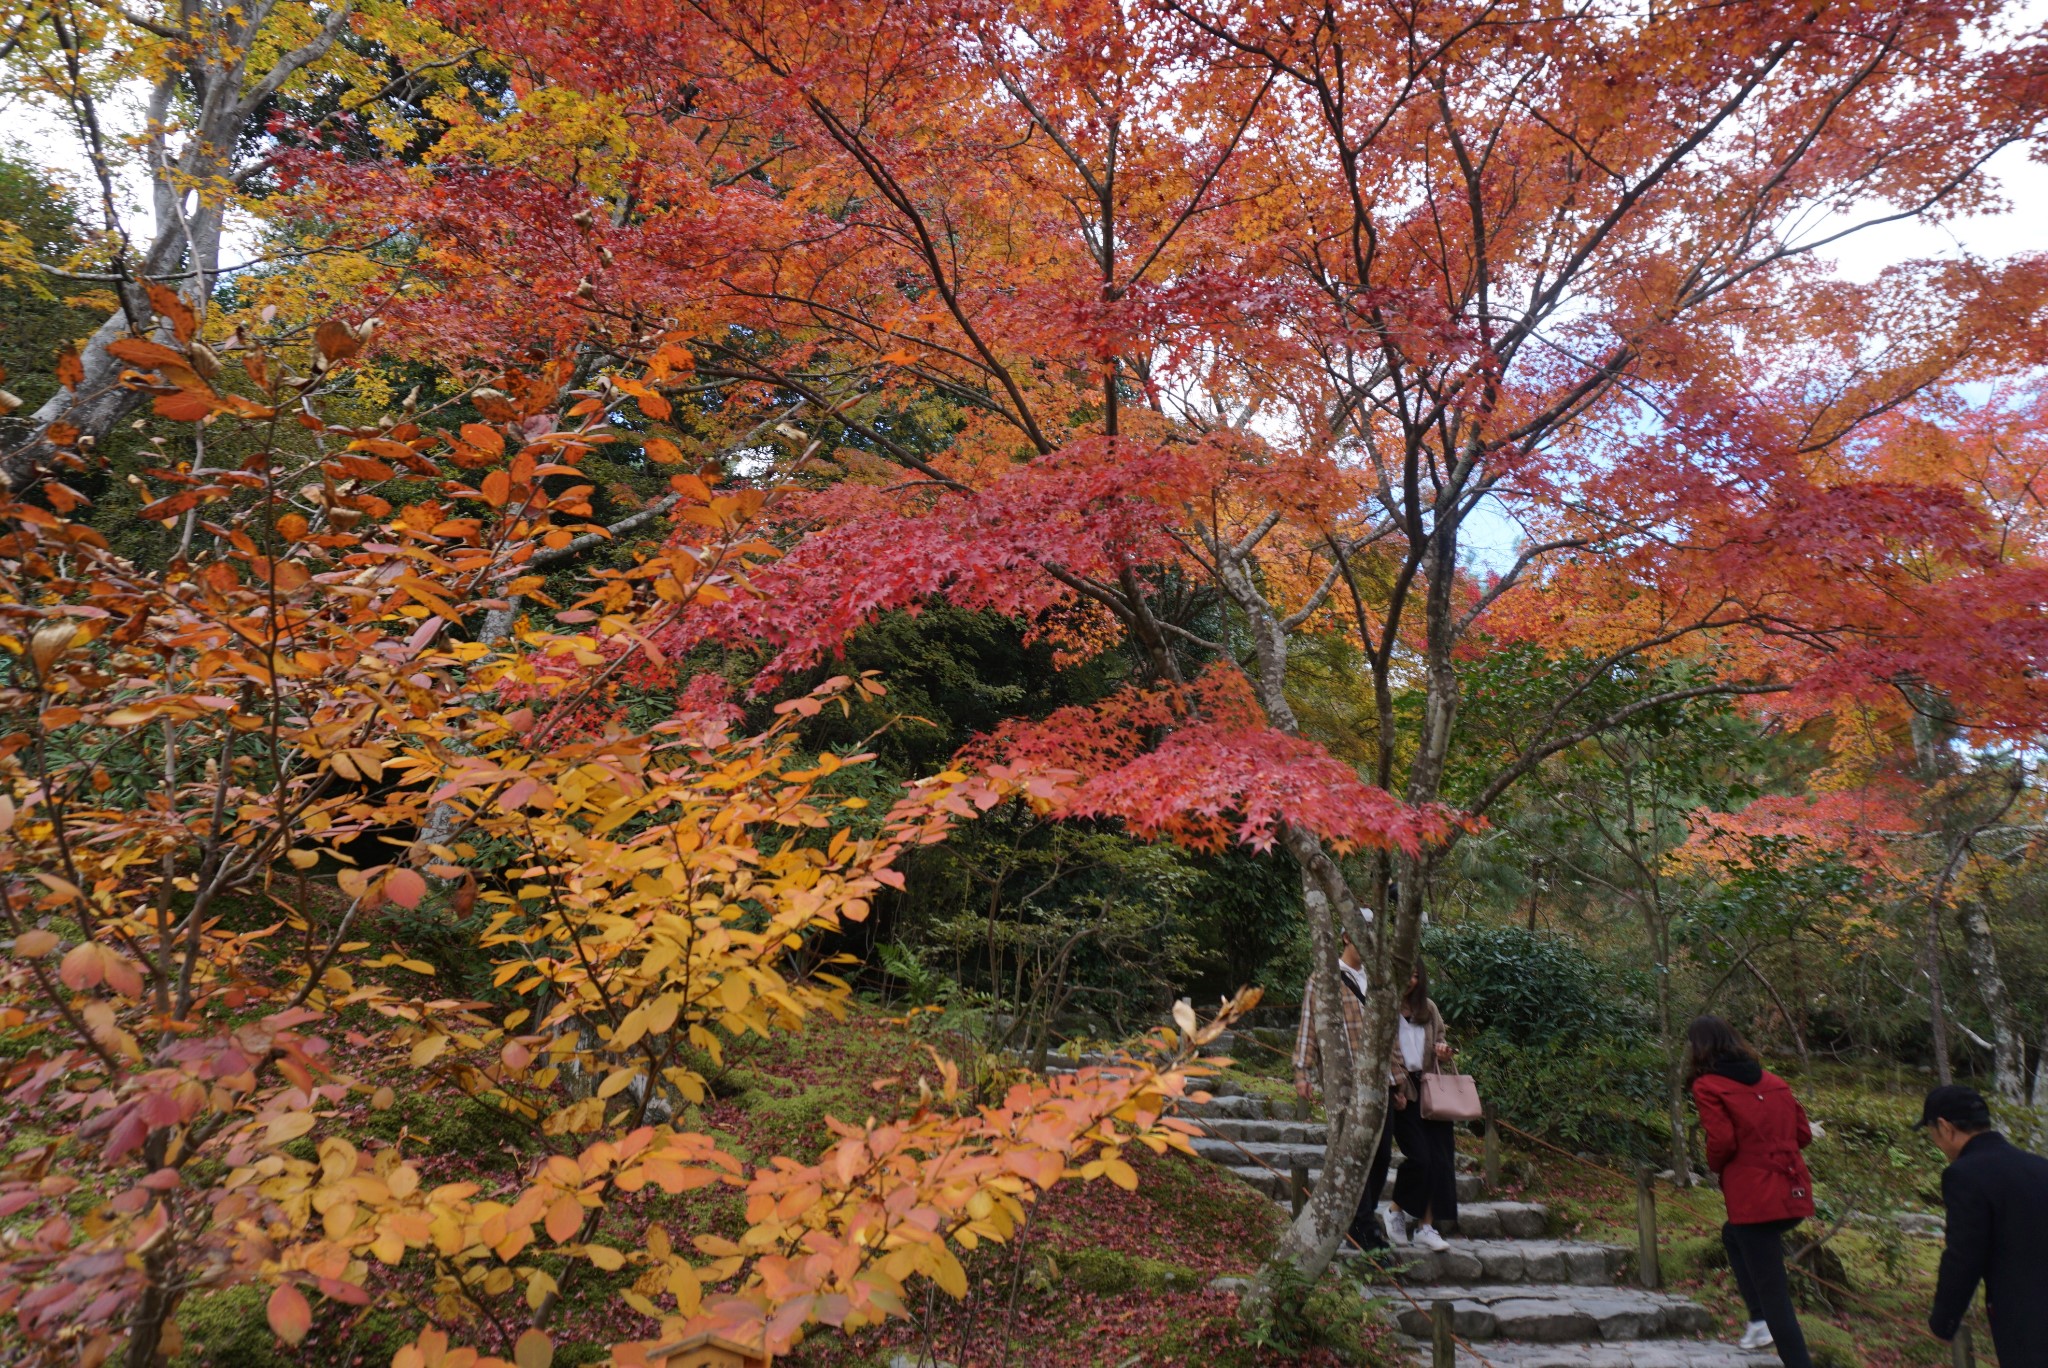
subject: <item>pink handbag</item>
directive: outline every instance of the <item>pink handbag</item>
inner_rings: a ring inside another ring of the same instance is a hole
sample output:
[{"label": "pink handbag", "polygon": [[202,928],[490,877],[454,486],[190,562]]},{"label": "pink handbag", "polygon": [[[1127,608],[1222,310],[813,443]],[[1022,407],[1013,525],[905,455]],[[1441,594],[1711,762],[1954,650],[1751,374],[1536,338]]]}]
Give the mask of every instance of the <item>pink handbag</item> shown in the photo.
[{"label": "pink handbag", "polygon": [[1481,1120],[1484,1114],[1474,1079],[1471,1075],[1443,1073],[1425,1073],[1422,1077],[1420,1107],[1424,1119],[1466,1122]]}]

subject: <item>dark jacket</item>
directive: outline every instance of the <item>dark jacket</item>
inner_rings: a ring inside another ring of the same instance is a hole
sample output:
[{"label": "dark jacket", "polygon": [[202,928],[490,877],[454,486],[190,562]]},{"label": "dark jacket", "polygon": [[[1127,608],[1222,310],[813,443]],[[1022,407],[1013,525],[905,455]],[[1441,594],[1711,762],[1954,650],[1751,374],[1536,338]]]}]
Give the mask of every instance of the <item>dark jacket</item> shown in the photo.
[{"label": "dark jacket", "polygon": [[1730,1223],[1753,1224],[1809,1217],[1815,1213],[1810,1176],[1800,1152],[1812,1139],[1806,1114],[1786,1083],[1751,1060],[1727,1061],[1695,1079],[1692,1090],[1707,1142],[1707,1164],[1719,1177]]},{"label": "dark jacket", "polygon": [[1929,1328],[1942,1339],[1953,1338],[1981,1279],[1985,1287],[1988,1313],[2000,1368],[2048,1368],[2048,1161],[2015,1147],[1997,1132],[1984,1132],[1971,1140],[1943,1173],[1943,1195],[1947,1211],[1946,1240]]}]

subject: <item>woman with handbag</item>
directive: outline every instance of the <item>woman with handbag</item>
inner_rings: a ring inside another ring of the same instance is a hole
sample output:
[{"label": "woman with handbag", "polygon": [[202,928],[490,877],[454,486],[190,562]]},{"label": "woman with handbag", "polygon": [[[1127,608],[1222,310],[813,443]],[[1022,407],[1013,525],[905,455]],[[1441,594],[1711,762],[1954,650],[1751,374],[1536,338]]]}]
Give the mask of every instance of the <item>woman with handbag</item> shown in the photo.
[{"label": "woman with handbag", "polygon": [[1426,970],[1418,957],[1401,1007],[1395,1051],[1393,1132],[1404,1159],[1395,1177],[1389,1228],[1396,1243],[1405,1238],[1420,1248],[1439,1252],[1449,1247],[1437,1227],[1457,1221],[1457,1200],[1454,1120],[1424,1114],[1425,1077],[1440,1074],[1442,1064],[1452,1056],[1441,1013],[1429,996]]},{"label": "woman with handbag", "polygon": [[1810,1359],[1788,1289],[1782,1236],[1814,1212],[1811,1179],[1800,1151],[1812,1140],[1812,1129],[1801,1105],[1783,1080],[1763,1069],[1755,1051],[1722,1017],[1700,1016],[1688,1027],[1688,1081],[1707,1141],[1707,1167],[1719,1176],[1728,1218],[1721,1235],[1750,1322],[1739,1344],[1747,1350],[1774,1346],[1785,1368],[1810,1368]]}]

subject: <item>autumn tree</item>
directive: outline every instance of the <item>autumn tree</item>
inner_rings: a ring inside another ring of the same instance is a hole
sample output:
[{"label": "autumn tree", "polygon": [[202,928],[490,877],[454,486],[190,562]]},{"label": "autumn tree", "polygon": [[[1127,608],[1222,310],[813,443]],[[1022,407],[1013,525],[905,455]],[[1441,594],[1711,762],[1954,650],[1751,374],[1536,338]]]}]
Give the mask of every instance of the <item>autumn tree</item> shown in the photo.
[{"label": "autumn tree", "polygon": [[[245,236],[283,149],[346,134],[385,151],[385,106],[410,100],[412,113],[437,85],[460,86],[450,72],[470,55],[443,33],[384,0],[243,5],[187,0],[122,5],[81,0],[18,0],[0,7],[0,95],[44,112],[71,136],[64,165],[84,182],[73,187],[91,207],[92,239],[60,253],[46,242],[9,266],[46,277],[25,289],[98,297],[104,318],[85,338],[65,338],[66,357],[55,366],[60,389],[4,435],[0,472],[16,490],[28,487],[39,465],[83,436],[98,444],[137,407],[136,391],[119,383],[124,363],[107,348],[123,336],[172,335],[146,290],[148,281],[173,290],[199,315],[206,316],[224,276],[306,256],[288,245],[237,261],[221,257],[238,215]],[[146,200],[147,219],[130,215],[130,194]],[[401,148],[421,126],[415,119],[396,143]],[[139,93],[139,120],[126,108],[127,97]]]},{"label": "autumn tree", "polygon": [[[195,1290],[267,1285],[270,1326],[298,1345],[324,1308],[371,1305],[403,1264],[431,1288],[425,1324],[397,1362],[546,1363],[560,1294],[581,1267],[637,1270],[627,1298],[657,1336],[613,1347],[620,1363],[705,1326],[784,1350],[816,1322],[853,1328],[901,1313],[913,1278],[963,1291],[959,1251],[1013,1236],[1040,1190],[1066,1177],[1136,1183],[1123,1148],[1186,1146],[1166,1107],[1230,1013],[1203,1027],[1187,1004],[1127,1067],[1017,1087],[975,1106],[942,1060],[894,1115],[844,1123],[820,1161],[743,1164],[706,1136],[668,1125],[727,1041],[842,1010],[849,989],[805,947],[864,915],[903,852],[1018,791],[1049,805],[1057,785],[947,774],[917,788],[865,837],[818,784],[849,759],[800,755],[791,735],[798,720],[883,686],[842,675],[783,703],[766,731],[744,733],[715,676],[686,680],[673,715],[647,731],[619,726],[609,704],[620,672],[661,655],[658,636],[702,609],[747,596],[774,551],[757,529],[778,491],[674,476],[685,532],[660,552],[590,574],[576,598],[490,642],[474,631],[501,591],[537,596],[536,556],[593,534],[579,464],[614,437],[613,385],[565,389],[572,365],[540,364],[463,395],[487,420],[327,423],[319,416],[372,330],[329,320],[306,347],[206,327],[171,289],[148,283],[172,340],[129,334],[108,344],[129,385],[167,422],[249,426],[253,451],[238,470],[159,467],[143,515],[182,543],[159,571],[113,553],[62,480],[0,505],[7,675],[0,689],[0,910],[9,934],[0,1019],[27,1044],[6,1066],[9,1106],[47,1108],[60,1138],[12,1155],[0,1179],[0,1214],[24,1215],[0,1241],[0,1314],[37,1361],[148,1364],[176,1349],[175,1310]],[[466,1182],[426,1186],[405,1148],[350,1133],[336,1113],[353,1097],[379,1108],[427,1079],[481,1101],[532,1132],[539,1150],[503,1201]],[[379,952],[379,910],[421,905],[435,879],[452,911],[482,908],[507,1005],[444,997],[400,945]],[[721,1185],[745,1195],[744,1239],[671,1232],[639,1211],[633,1194]]]},{"label": "autumn tree", "polygon": [[[1953,375],[2030,362],[2040,267],[1903,263],[1863,287],[1830,276],[1824,250],[1872,224],[1981,206],[1984,162],[2037,130],[2039,45],[1989,4],[1591,12],[1434,3],[1363,9],[1073,3],[932,9],[848,3],[739,9],[708,0],[658,16],[624,5],[485,7],[449,0],[435,14],[520,67],[534,94],[501,118],[478,114],[429,168],[305,177],[306,209],[345,224],[405,218],[422,246],[382,303],[395,343],[486,359],[506,341],[663,358],[656,389],[757,386],[813,405],[838,476],[785,505],[792,550],[759,577],[776,591],[699,618],[664,641],[766,644],[766,683],[823,657],[876,613],[936,596],[1026,619],[1074,653],[1126,639],[1149,676],[1110,704],[1003,731],[975,753],[990,774],[1075,774],[1055,809],[1178,840],[1282,846],[1300,868],[1319,965],[1313,989],[1335,1134],[1323,1181],[1278,1255],[1314,1273],[1331,1258],[1362,1185],[1384,1098],[1349,1084],[1384,1060],[1433,869],[1448,847],[1547,759],[1654,710],[1713,695],[1812,701],[1928,688],[2024,726],[2039,708],[2034,567],[1989,555],[1983,505],[1944,474],[1908,476],[1869,463],[1871,424]],[[1503,642],[1575,651],[1579,672],[1449,810],[1465,662]],[[1290,669],[1309,637],[1348,637],[1371,721],[1362,773],[1302,737]],[[1712,648],[1715,674],[1587,716],[1578,706],[1616,671]],[[1366,945],[1374,989],[1366,1061],[1350,1060],[1334,1023],[1338,934]],[[1515,520],[1524,536],[1499,574],[1463,569],[1483,509]],[[900,416],[934,393],[955,407],[956,432],[910,436]],[[1189,581],[1230,605],[1220,628],[1181,612]]]}]

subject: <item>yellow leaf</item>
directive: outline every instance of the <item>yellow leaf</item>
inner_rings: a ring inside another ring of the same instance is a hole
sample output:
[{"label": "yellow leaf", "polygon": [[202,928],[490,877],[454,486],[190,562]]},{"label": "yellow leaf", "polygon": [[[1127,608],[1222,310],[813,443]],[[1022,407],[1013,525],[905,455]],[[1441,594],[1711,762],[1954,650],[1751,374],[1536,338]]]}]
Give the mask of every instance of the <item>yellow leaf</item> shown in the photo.
[{"label": "yellow leaf", "polygon": [[1116,1185],[1126,1190],[1136,1190],[1138,1183],[1137,1175],[1131,1166],[1120,1159],[1112,1158],[1103,1162],[1103,1173]]},{"label": "yellow leaf", "polygon": [[657,1000],[646,1009],[648,1030],[655,1034],[665,1033],[672,1027],[678,1014],[679,1002],[675,997],[665,995]]},{"label": "yellow leaf", "polygon": [[693,1314],[701,1302],[701,1284],[695,1270],[687,1263],[679,1259],[671,1263],[666,1285],[669,1292],[676,1300],[678,1312],[685,1315]]},{"label": "yellow leaf", "polygon": [[950,1250],[941,1245],[932,1247],[933,1266],[931,1275],[941,1288],[954,1298],[964,1298],[968,1290],[967,1281],[963,1268]]},{"label": "yellow leaf", "polygon": [[414,1067],[423,1067],[439,1057],[446,1049],[449,1040],[446,1036],[434,1035],[422,1039],[414,1045],[411,1054],[411,1062]]},{"label": "yellow leaf", "polygon": [[371,1252],[377,1259],[388,1265],[393,1265],[399,1262],[404,1255],[405,1249],[404,1240],[395,1232],[386,1228],[381,1230],[370,1246]]},{"label": "yellow leaf", "polygon": [[517,1368],[549,1368],[553,1360],[554,1348],[552,1340],[545,1332],[537,1329],[528,1329],[520,1335],[516,1342],[514,1358]]},{"label": "yellow leaf", "polygon": [[596,1094],[600,1098],[609,1098],[624,1090],[641,1073],[638,1068],[617,1070],[608,1075],[598,1089]]},{"label": "yellow leaf", "polygon": [[287,857],[294,867],[303,870],[311,868],[318,862],[319,857],[316,851],[301,849],[293,849],[287,852]]},{"label": "yellow leaf", "polygon": [[373,1093],[370,1104],[373,1110],[383,1111],[390,1108],[395,1103],[395,1092],[388,1086],[380,1086]]},{"label": "yellow leaf", "polygon": [[274,1118],[268,1123],[265,1133],[265,1144],[272,1146],[282,1145],[307,1133],[315,1126],[316,1119],[310,1111],[298,1111],[283,1114]]},{"label": "yellow leaf", "polygon": [[615,1271],[624,1266],[624,1255],[617,1248],[596,1244],[590,1244],[585,1247],[585,1255],[592,1264],[605,1271]]},{"label": "yellow leaf", "polygon": [[643,1009],[636,1009],[630,1012],[612,1038],[610,1045],[612,1049],[622,1051],[629,1048],[645,1034],[649,1024],[647,1012]]}]

